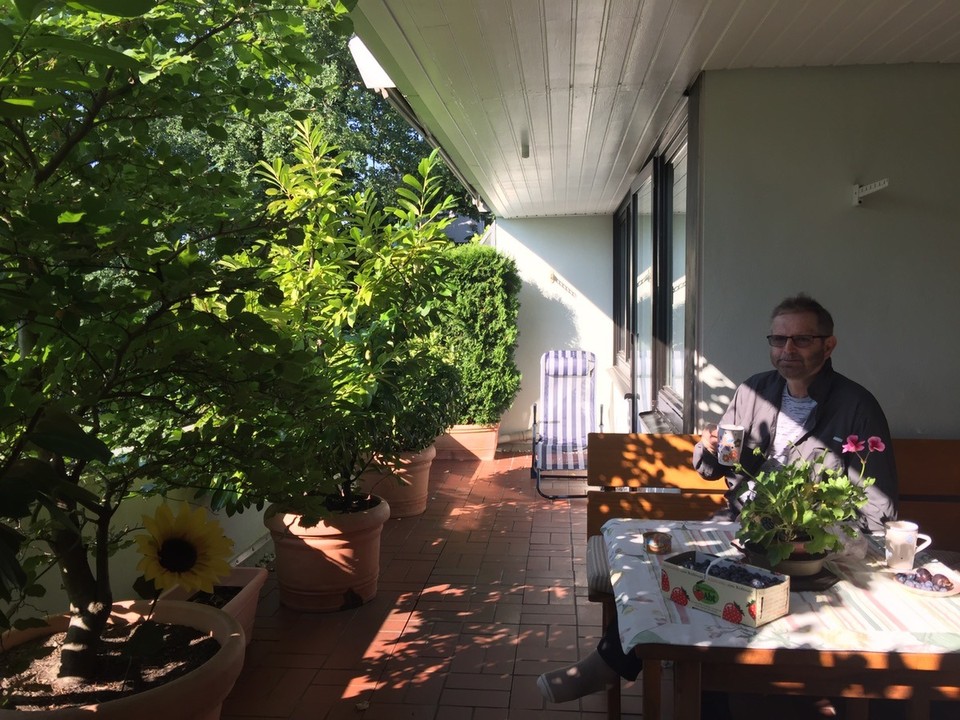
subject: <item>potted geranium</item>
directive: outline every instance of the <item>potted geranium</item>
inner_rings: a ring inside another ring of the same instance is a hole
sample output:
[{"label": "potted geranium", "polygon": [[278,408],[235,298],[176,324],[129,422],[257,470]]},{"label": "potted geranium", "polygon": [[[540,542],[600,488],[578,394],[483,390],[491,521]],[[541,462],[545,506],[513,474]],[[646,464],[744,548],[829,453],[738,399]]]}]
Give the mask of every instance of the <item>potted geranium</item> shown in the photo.
[{"label": "potted geranium", "polygon": [[[886,449],[880,437],[871,437],[866,444],[851,434],[843,445],[843,452],[856,454],[861,460],[861,483],[854,483],[843,471],[824,467],[825,451],[813,460],[801,460],[773,469],[761,471],[750,482],[750,495],[739,515],[740,527],[736,535],[742,547],[762,562],[793,574],[814,574],[827,554],[843,548],[845,539],[857,537],[857,530],[853,522],[859,510],[867,501],[866,488],[874,483],[874,479],[866,476],[865,467],[870,453]],[[790,558],[804,560],[802,566],[784,566]],[[868,450],[865,455],[860,455],[866,446]]]}]

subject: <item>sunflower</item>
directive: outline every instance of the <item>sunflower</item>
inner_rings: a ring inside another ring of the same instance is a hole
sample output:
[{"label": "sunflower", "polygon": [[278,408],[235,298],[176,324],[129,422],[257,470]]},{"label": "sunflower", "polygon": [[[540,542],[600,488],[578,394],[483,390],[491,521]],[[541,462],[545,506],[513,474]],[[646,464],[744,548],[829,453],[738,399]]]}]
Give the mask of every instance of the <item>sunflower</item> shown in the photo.
[{"label": "sunflower", "polygon": [[158,589],[165,590],[179,584],[188,592],[200,591],[213,592],[213,582],[230,572],[231,568],[227,561],[233,546],[233,541],[225,536],[218,522],[209,518],[205,509],[199,507],[193,510],[183,505],[175,518],[169,506],[163,503],[152,517],[143,515],[144,526],[149,534],[138,535],[135,539],[142,557],[137,567],[147,580],[152,580]]}]

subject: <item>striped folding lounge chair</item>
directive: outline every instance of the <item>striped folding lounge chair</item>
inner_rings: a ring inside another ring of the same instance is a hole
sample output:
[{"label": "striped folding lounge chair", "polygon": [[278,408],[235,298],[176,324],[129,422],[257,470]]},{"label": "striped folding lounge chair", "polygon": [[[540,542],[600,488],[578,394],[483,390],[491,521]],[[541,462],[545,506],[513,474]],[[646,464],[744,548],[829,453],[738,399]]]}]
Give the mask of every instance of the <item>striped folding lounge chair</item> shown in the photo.
[{"label": "striped folding lounge chair", "polygon": [[550,499],[586,497],[586,494],[546,494],[540,485],[543,478],[585,478],[587,474],[587,438],[589,433],[597,431],[596,393],[595,388],[596,359],[594,353],[582,350],[553,350],[542,354],[541,361],[540,405],[533,406],[533,439],[531,475],[536,479],[536,490],[541,496]]}]

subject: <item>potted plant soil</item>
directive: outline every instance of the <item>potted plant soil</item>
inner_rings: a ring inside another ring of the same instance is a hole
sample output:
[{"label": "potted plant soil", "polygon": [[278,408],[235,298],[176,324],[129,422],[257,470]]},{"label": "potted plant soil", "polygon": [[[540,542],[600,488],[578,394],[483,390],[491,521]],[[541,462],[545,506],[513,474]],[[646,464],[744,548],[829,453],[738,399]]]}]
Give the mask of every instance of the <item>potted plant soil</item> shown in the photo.
[{"label": "potted plant soil", "polygon": [[460,411],[455,423],[437,443],[438,458],[493,460],[497,445],[500,418],[513,402],[520,388],[521,375],[515,361],[518,332],[519,295],[522,283],[514,261],[493,247],[472,243],[449,248],[447,253],[453,264],[449,276],[454,291],[449,300],[449,311],[442,325],[440,341],[461,373]]}]

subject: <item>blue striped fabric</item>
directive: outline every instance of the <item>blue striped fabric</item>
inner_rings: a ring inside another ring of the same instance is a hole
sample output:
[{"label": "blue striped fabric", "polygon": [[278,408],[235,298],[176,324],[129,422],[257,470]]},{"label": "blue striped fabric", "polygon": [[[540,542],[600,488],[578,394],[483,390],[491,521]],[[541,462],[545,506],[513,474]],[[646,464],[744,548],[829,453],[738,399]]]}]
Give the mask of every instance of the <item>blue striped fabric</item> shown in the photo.
[{"label": "blue striped fabric", "polygon": [[585,470],[587,461],[587,435],[596,430],[595,391],[595,377],[596,359],[594,353],[582,350],[554,350],[543,354],[541,361],[541,402],[539,467],[540,471],[561,470]]}]

